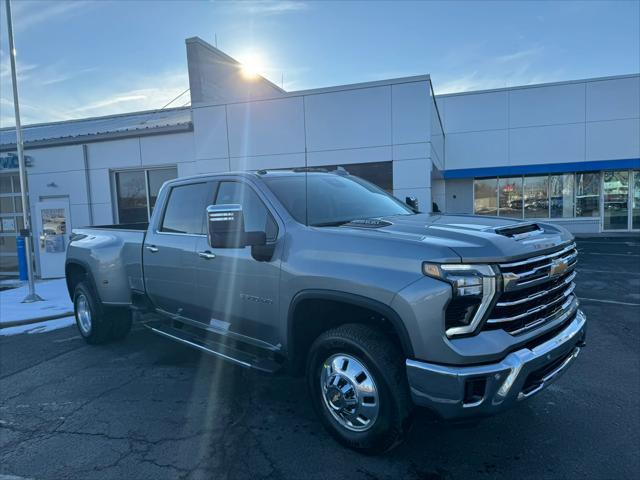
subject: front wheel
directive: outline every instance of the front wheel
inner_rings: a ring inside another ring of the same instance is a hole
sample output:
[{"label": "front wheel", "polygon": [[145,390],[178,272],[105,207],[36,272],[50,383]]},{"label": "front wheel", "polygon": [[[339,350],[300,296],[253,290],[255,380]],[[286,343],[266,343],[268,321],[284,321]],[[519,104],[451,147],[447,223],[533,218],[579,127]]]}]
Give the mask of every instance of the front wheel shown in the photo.
[{"label": "front wheel", "polygon": [[364,453],[377,453],[389,450],[401,442],[408,427],[412,409],[401,350],[380,332],[367,326],[356,324],[347,324],[325,332],[312,345],[307,364],[307,381],[314,406],[327,430],[342,444]]}]

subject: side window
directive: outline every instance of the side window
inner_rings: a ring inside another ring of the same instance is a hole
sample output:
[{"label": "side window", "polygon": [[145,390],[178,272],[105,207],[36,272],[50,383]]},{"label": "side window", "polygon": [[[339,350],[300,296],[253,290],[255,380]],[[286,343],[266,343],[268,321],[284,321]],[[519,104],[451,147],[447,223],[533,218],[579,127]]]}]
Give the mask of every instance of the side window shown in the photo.
[{"label": "side window", "polygon": [[239,182],[220,182],[215,204],[238,204],[242,206],[246,231],[262,231],[266,232],[268,241],[273,241],[277,236],[277,224],[264,204],[251,187]]},{"label": "side window", "polygon": [[173,187],[169,195],[160,231],[164,232],[173,233],[205,234],[205,225],[206,209],[208,201],[209,191],[207,182]]}]

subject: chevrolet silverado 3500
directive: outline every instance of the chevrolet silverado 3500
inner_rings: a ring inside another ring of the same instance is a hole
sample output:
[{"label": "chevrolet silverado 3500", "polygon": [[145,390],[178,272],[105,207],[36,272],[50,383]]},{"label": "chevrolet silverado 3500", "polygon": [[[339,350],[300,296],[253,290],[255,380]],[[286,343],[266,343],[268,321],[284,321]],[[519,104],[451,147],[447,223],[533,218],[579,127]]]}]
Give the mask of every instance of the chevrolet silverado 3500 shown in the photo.
[{"label": "chevrolet silverado 3500", "polygon": [[559,226],[493,217],[418,213],[415,202],[403,203],[379,188],[343,171],[325,172],[306,169],[215,174],[172,180],[163,185],[149,223],[74,229],[66,261],[66,279],[80,333],[90,345],[126,337],[134,318],[156,333],[241,366],[271,372],[282,369],[306,376],[311,400],[324,426],[340,442],[362,452],[382,452],[400,442],[409,425],[413,406],[427,407],[448,420],[494,414],[541,391],[564,373],[583,348],[587,322],[573,290],[578,251],[571,234]]}]

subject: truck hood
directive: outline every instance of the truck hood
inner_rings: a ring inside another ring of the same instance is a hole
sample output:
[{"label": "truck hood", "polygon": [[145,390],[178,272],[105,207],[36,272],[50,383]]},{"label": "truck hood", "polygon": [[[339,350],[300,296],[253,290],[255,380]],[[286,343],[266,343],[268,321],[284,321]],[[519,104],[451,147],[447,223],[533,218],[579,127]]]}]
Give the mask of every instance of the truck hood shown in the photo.
[{"label": "truck hood", "polygon": [[425,214],[391,216],[352,222],[338,228],[342,229],[367,230],[392,237],[399,237],[405,240],[410,239],[428,244],[435,244],[448,247],[460,257],[462,262],[497,262],[545,251],[572,240],[572,235],[565,229],[556,225],[493,217],[469,215],[447,215]]}]

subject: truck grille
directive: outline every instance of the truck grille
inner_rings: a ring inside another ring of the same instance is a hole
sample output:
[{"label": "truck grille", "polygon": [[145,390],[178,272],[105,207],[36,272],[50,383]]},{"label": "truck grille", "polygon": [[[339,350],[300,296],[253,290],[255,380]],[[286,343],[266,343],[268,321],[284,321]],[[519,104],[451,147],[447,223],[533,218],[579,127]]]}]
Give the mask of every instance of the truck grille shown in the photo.
[{"label": "truck grille", "polygon": [[503,278],[503,288],[483,329],[503,329],[514,336],[544,324],[561,319],[566,320],[572,317],[577,310],[578,302],[574,293],[575,285],[573,281],[576,275],[575,269],[578,255],[575,243],[563,246],[548,254],[508,263],[498,264]]}]

